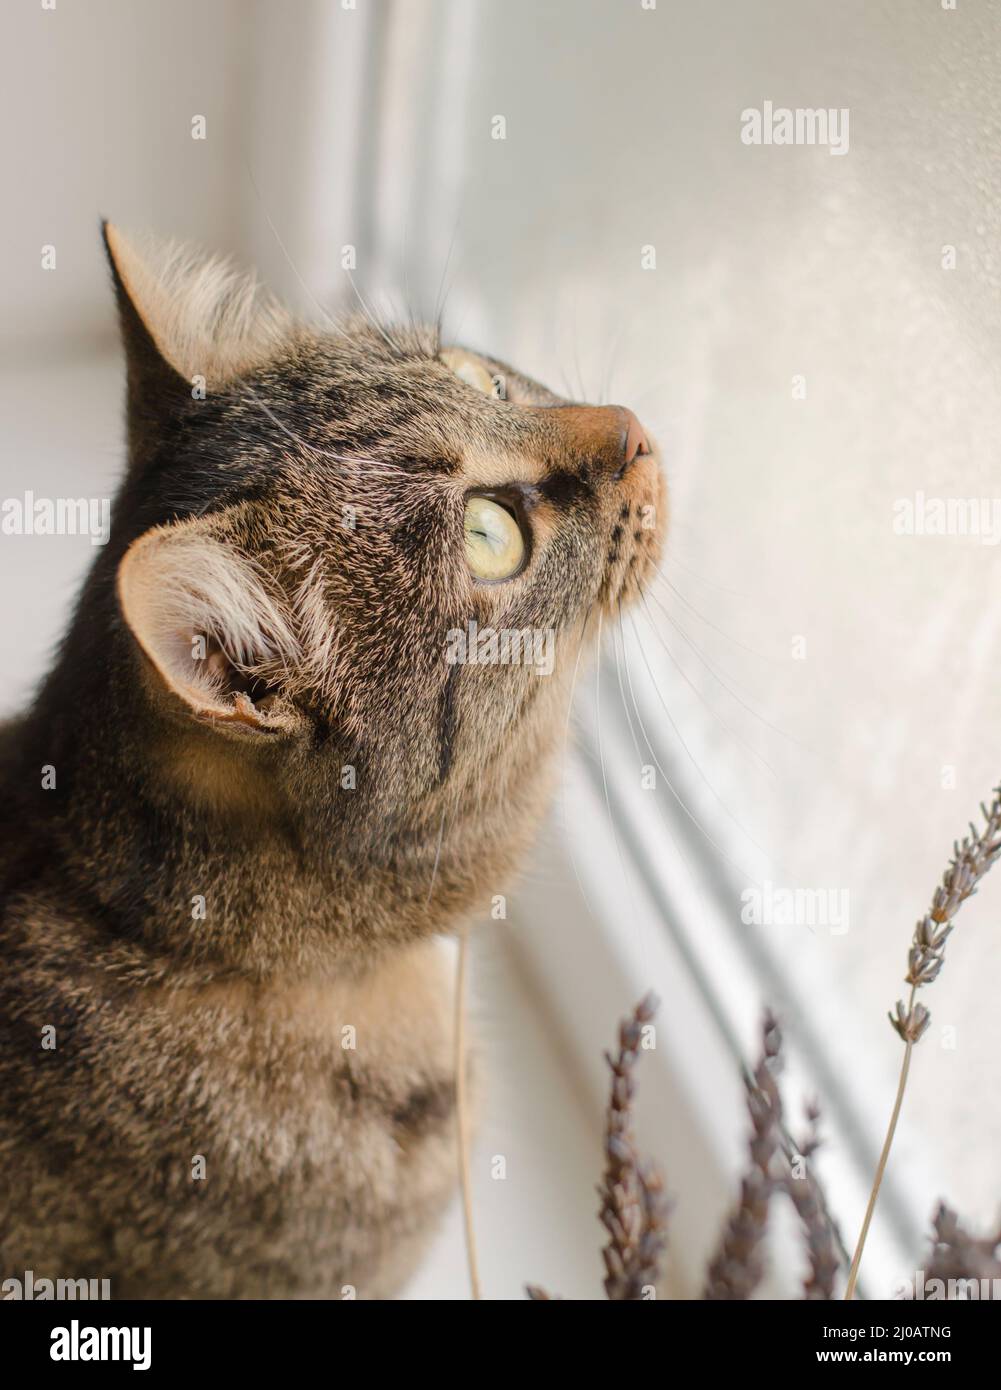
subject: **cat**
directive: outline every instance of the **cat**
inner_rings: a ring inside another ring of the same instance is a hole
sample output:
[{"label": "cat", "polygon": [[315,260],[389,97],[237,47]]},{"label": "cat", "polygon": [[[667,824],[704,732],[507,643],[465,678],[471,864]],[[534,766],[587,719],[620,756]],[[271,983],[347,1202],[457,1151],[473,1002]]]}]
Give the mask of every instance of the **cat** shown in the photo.
[{"label": "cat", "polygon": [[[126,360],[127,471],[114,505],[110,541],[99,552],[54,665],[30,710],[0,738],[0,956],[0,1277],[109,1278],[113,1298],[392,1297],[415,1268],[456,1183],[451,971],[440,938],[463,926],[504,890],[544,811],[565,729],[575,666],[597,623],[636,597],[658,564],[667,498],[658,454],[631,411],[570,403],[493,358],[442,344],[434,328],[386,328],[365,317],[315,327],[299,321],[222,262],[177,246],[140,242],[103,226]],[[531,640],[492,660],[486,632],[546,636],[552,660],[539,670]],[[463,660],[452,638],[474,624],[479,658]]]}]

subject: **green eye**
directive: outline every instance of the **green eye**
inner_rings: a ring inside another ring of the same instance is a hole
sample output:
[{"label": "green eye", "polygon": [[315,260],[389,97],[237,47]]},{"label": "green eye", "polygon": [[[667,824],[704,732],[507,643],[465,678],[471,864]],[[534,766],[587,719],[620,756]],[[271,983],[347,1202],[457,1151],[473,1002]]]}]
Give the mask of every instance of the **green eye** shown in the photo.
[{"label": "green eye", "polygon": [[526,549],[523,533],[514,516],[503,506],[485,496],[472,496],[466,502],[464,525],[465,552],[471,570],[476,577],[484,580],[497,581],[513,577],[522,567],[525,559]]}]

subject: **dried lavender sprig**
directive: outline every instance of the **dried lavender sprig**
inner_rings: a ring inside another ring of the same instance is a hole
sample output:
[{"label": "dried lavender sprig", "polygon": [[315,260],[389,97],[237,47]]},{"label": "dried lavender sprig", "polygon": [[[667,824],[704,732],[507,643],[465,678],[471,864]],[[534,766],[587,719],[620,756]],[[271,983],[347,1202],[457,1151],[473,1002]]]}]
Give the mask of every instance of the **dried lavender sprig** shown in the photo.
[{"label": "dried lavender sprig", "polygon": [[762,1029],[762,1052],[746,1097],[753,1130],[749,1144],[750,1164],[742,1179],[740,1198],[724,1229],[718,1249],[710,1263],[703,1298],[707,1300],[745,1300],[753,1293],[764,1273],[762,1249],[767,1227],[769,1203],[778,1181],[773,1162],[780,1145],[781,1100],[773,1073],[779,1055],[781,1035],[774,1017],[767,1012]]},{"label": "dried lavender sprig", "polygon": [[836,1235],[824,1202],[822,1190],[810,1167],[810,1161],[820,1145],[819,1128],[819,1107],[812,1103],[807,1110],[808,1131],[799,1147],[799,1155],[807,1165],[802,1177],[795,1176],[790,1168],[784,1179],[784,1186],[797,1212],[805,1232],[810,1265],[809,1274],[804,1283],[804,1299],[808,1301],[828,1301],[833,1298],[834,1284],[840,1264]]},{"label": "dried lavender sprig", "polygon": [[954,926],[953,919],[964,901],[975,893],[979,882],[1001,855],[1001,789],[1001,785],[994,789],[994,799],[990,806],[980,803],[985,826],[979,831],[971,822],[969,835],[953,846],[953,856],[933,897],[929,912],[917,923],[909,950],[905,982],[910,985],[909,1002],[897,1001],[895,1012],[889,1015],[891,1024],[905,1044],[895,1100],[848,1278],[844,1298],[851,1299],[854,1295],[861,1259],[895,1133],[908,1079],[912,1049],[929,1027],[930,1013],[922,1003],[916,1002],[917,991],[937,978],[944,962],[944,948]]},{"label": "dried lavender sprig", "polygon": [[665,1195],[662,1176],[656,1166],[649,1162],[638,1165],[637,1174],[643,1216],[633,1275],[637,1298],[641,1298],[645,1288],[655,1288],[660,1277],[662,1257],[667,1245],[667,1224],[669,1205]]},{"label": "dried lavender sprig", "polygon": [[[649,992],[620,1026],[618,1056],[605,1054],[612,1076],[605,1135],[606,1171],[598,1190],[602,1200],[599,1216],[611,1239],[602,1252],[606,1270],[605,1289],[610,1300],[640,1300],[645,1286],[655,1286],[660,1276],[660,1259],[666,1244],[667,1204],[659,1171],[651,1164],[643,1164],[639,1160],[632,1131],[632,1102],[635,1090],[633,1068],[637,1060],[644,1026],[654,1018],[659,1002],[654,994]],[[526,1295],[533,1301],[559,1301],[560,1295],[551,1295],[538,1285],[526,1285]]]},{"label": "dried lavender sprig", "polygon": [[933,1229],[932,1252],[926,1273],[926,1282],[934,1277],[946,1281],[950,1279],[1001,1279],[1001,1259],[997,1256],[1001,1245],[1001,1230],[988,1237],[974,1237],[961,1226],[956,1214],[941,1202],[932,1221]]},{"label": "dried lavender sprig", "polygon": [[908,967],[904,979],[911,987],[910,1001],[906,1009],[902,1001],[897,1002],[895,1015],[890,1016],[890,1022],[906,1044],[916,1042],[928,1026],[930,1016],[924,1006],[913,1003],[916,990],[936,980],[944,962],[945,945],[954,928],[953,920],[965,900],[976,893],[978,883],[1001,855],[1001,787],[997,787],[990,807],[980,804],[985,826],[979,831],[971,822],[969,835],[954,845],[953,857],[934,893],[930,910],[916,925],[908,955]]},{"label": "dried lavender sprig", "polygon": [[660,1259],[666,1240],[667,1209],[660,1176],[652,1166],[640,1164],[632,1131],[632,1104],[635,1088],[633,1069],[638,1058],[643,1028],[653,1019],[659,1002],[651,992],[636,1007],[631,1017],[620,1024],[618,1056],[605,1054],[612,1076],[605,1135],[606,1169],[598,1190],[601,1200],[599,1218],[610,1238],[602,1253],[606,1273],[604,1287],[609,1300],[640,1300],[645,1286],[655,1285],[659,1275]]}]

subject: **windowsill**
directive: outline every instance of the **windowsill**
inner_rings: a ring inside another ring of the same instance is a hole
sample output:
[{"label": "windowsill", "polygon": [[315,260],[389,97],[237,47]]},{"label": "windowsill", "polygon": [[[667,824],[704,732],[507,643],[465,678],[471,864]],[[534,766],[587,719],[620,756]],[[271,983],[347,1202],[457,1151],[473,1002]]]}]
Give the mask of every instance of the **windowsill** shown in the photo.
[{"label": "windowsill", "polygon": [[[642,1151],[660,1163],[674,1204],[670,1222],[670,1273],[679,1297],[698,1297],[707,1258],[735,1197],[746,1154],[748,1119],[737,1051],[753,1062],[765,1003],[777,1005],[785,1035],[782,1087],[788,1127],[799,1133],[806,1098],[821,1097],[825,1143],[816,1164],[845,1243],[853,1240],[868,1194],[872,1170],[853,1155],[803,1044],[801,1011],[766,996],[770,986],[737,947],[711,891],[692,874],[685,877],[664,841],[663,828],[642,791],[632,796],[620,778],[611,792],[615,833],[610,832],[602,782],[579,756],[570,758],[558,819],[565,819],[566,834],[553,829],[544,867],[521,895],[512,939],[572,1056],[593,1113],[600,1115],[608,1086],[602,1051],[613,1043],[618,1021],[651,988],[660,996],[656,1049],[642,1056],[638,1070],[637,1129]],[[907,1240],[886,1216],[886,1200],[867,1243],[862,1296],[886,1298],[912,1267],[919,1243]],[[799,1256],[794,1223],[775,1223],[784,1244],[772,1252],[772,1273],[763,1293],[778,1297],[798,1297]],[[637,865],[644,852],[670,904],[654,901]],[[612,727],[602,733],[606,766],[621,767],[624,754]],[[853,1116],[875,1140],[882,1117],[872,1110]],[[907,1207],[907,1188],[895,1178],[897,1204]],[[624,892],[621,848],[629,885]]]}]

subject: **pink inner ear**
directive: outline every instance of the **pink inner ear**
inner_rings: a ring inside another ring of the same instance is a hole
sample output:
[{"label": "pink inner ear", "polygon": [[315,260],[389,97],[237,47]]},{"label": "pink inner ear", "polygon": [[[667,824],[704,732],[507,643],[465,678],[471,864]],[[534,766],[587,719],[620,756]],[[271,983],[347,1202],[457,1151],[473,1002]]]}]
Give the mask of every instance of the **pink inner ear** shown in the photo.
[{"label": "pink inner ear", "polygon": [[286,617],[265,589],[255,569],[231,545],[210,532],[205,522],[195,520],[155,529],[134,542],[119,565],[118,596],[125,620],[165,686],[199,715],[260,725],[277,722],[269,707],[258,709],[252,697],[258,690],[263,698],[272,693],[263,678],[268,670],[289,666],[298,656],[298,645]]}]

